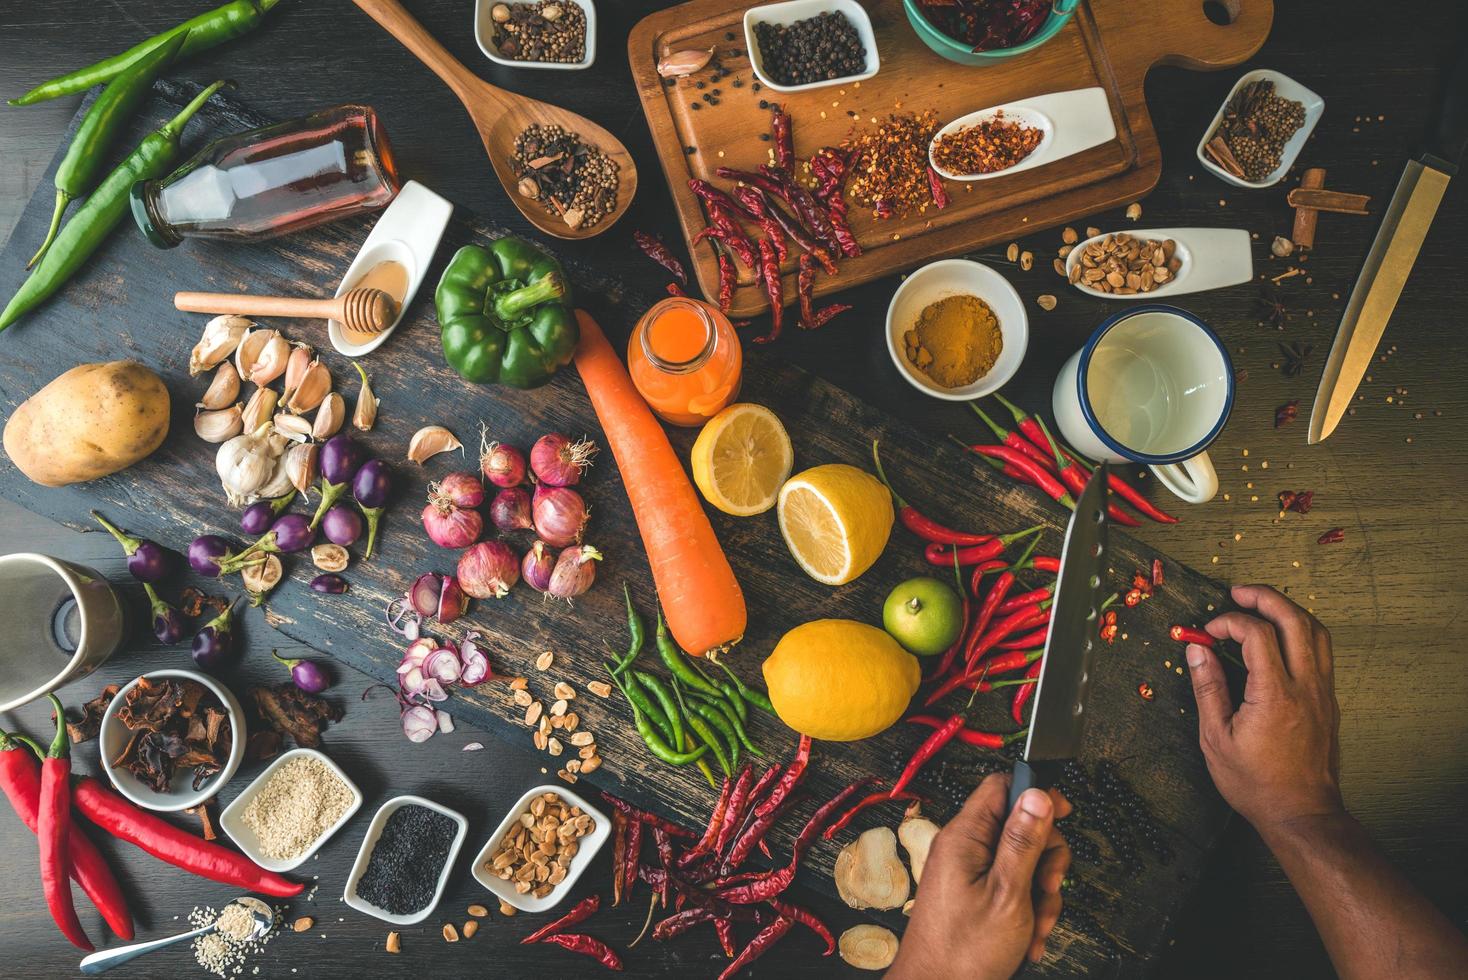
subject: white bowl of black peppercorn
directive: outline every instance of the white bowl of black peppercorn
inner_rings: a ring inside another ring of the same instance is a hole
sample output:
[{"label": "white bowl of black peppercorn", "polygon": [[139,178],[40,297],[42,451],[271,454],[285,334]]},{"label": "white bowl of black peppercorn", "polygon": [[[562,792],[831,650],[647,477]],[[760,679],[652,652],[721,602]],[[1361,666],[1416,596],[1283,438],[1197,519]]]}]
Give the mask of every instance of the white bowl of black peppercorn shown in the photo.
[{"label": "white bowl of black peppercorn", "polygon": [[[753,70],[762,84],[771,90],[788,93],[865,80],[875,75],[880,66],[874,30],[869,16],[857,0],[786,0],[782,2],[748,8],[744,15],[743,24],[746,46]],[[823,14],[842,14],[854,29],[863,51],[863,64],[859,71],[845,73],[839,76],[800,83],[782,83],[777,79],[760,46],[757,27],[761,24],[784,26],[815,19]]]}]

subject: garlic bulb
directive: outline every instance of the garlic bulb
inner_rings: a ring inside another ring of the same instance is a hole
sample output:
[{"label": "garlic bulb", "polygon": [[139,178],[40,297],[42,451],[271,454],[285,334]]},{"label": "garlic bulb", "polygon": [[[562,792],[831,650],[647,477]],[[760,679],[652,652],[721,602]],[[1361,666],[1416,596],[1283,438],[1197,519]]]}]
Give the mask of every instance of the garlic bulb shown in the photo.
[{"label": "garlic bulb", "polygon": [[308,412],[318,407],[331,391],[332,381],[329,369],[317,359],[313,359],[305,369],[298,383],[284,403],[291,412],[298,413]]},{"label": "garlic bulb", "polygon": [[227,408],[197,412],[194,421],[194,427],[197,435],[207,443],[221,443],[238,435],[243,431],[242,414],[240,405],[236,404]]},{"label": "garlic bulb", "polygon": [[367,374],[358,362],[354,361],[353,365],[361,376],[361,386],[354,410],[353,424],[359,431],[368,431],[372,429],[376,421],[380,402],[373,394]]},{"label": "garlic bulb", "polygon": [[451,431],[442,426],[433,425],[420,428],[411,438],[407,453],[407,460],[421,464],[429,458],[439,453],[462,449],[462,444]]},{"label": "garlic bulb", "polygon": [[308,494],[310,488],[315,481],[319,446],[313,443],[296,444],[288,449],[284,457],[284,468],[291,485],[302,494]]},{"label": "garlic bulb", "polygon": [[250,330],[240,341],[235,353],[235,365],[241,377],[263,386],[273,381],[284,373],[290,356],[290,344],[275,330]]},{"label": "garlic bulb", "polygon": [[230,357],[234,353],[249,329],[254,326],[254,322],[242,316],[222,315],[212,319],[206,324],[201,338],[191,352],[189,366],[190,376],[196,376],[213,368]]},{"label": "garlic bulb", "polygon": [[240,378],[232,363],[227,360],[218,365],[210,384],[197,404],[198,407],[211,410],[224,409],[235,401],[241,386]]},{"label": "garlic bulb", "polygon": [[345,406],[343,397],[338,392],[330,392],[321,404],[316,413],[311,432],[312,439],[326,440],[340,430],[345,419]]},{"label": "garlic bulb", "polygon": [[312,349],[308,345],[300,344],[293,348],[288,359],[283,382],[284,393],[282,397],[282,401],[288,401],[299,385],[314,356]]},{"label": "garlic bulb", "polygon": [[[277,469],[286,441],[271,433],[271,427],[268,423],[255,429],[236,436],[222,444],[216,454],[216,469],[230,506],[237,507],[244,506],[259,498],[261,490],[271,483]],[[290,485],[287,479],[282,493],[289,491]]]},{"label": "garlic bulb", "polygon": [[243,417],[243,426],[246,431],[254,431],[270,420],[276,409],[278,400],[278,393],[271,388],[258,387],[245,405]]},{"label": "garlic bulb", "polygon": [[282,453],[277,457],[275,469],[269,481],[255,493],[256,499],[276,499],[292,492],[293,486],[286,463],[286,456]]}]

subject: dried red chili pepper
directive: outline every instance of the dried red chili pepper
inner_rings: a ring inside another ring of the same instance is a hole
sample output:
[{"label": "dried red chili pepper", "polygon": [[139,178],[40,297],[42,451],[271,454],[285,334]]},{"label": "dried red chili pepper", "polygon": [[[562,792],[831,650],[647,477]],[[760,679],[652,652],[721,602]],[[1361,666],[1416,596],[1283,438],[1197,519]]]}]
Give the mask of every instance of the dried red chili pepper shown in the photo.
[{"label": "dried red chili pepper", "polygon": [[878,791],[865,797],[827,827],[823,834],[824,839],[829,840],[846,827],[860,813],[866,809],[887,802],[908,801],[921,799],[915,794],[910,792],[894,794],[889,791]]},{"label": "dried red chili pepper", "polygon": [[563,933],[547,936],[539,941],[554,944],[573,952],[593,957],[609,969],[620,971],[624,968],[618,954],[603,942],[588,935],[582,934]]},{"label": "dried red chili pepper", "polygon": [[670,282],[666,284],[665,288],[668,295],[676,297],[687,297],[686,291],[676,283]]},{"label": "dried red chili pepper", "polygon": [[661,240],[638,229],[633,236],[636,243],[643,253],[667,270],[682,284],[687,285],[687,276],[682,264]]},{"label": "dried red chili pepper", "polygon": [[1178,642],[1197,644],[1210,648],[1215,648],[1216,639],[1203,630],[1179,625],[1173,625],[1168,632],[1171,639]]},{"label": "dried red chili pepper", "polygon": [[724,853],[743,820],[749,794],[753,781],[753,773],[750,765],[745,765],[736,777],[725,812],[722,825],[716,838],[713,850],[718,854]]},{"label": "dried red chili pepper", "polygon": [[811,329],[813,325],[813,292],[815,273],[815,261],[808,253],[803,253],[799,256],[797,279],[797,296],[799,307],[799,325],[804,329]]},{"label": "dried red chili pepper", "polygon": [[1154,588],[1160,588],[1164,583],[1164,567],[1161,558],[1154,558],[1152,562],[1151,571],[1151,580]]},{"label": "dried red chili pepper", "polygon": [[1335,527],[1324,532],[1317,540],[1317,544],[1323,545],[1342,542],[1345,537],[1344,529],[1340,527]]},{"label": "dried red chili pepper", "polygon": [[1278,429],[1287,424],[1296,420],[1298,413],[1298,399],[1286,402],[1276,409],[1274,420],[1274,428]]},{"label": "dried red chili pepper", "polygon": [[[1036,685],[1025,685],[1017,688],[1013,697],[1011,705],[1011,718],[1018,725],[1024,725],[1023,709],[1032,696]],[[1043,666],[1043,658],[1034,661],[1026,672],[1026,678],[1037,678]]]},{"label": "dried red chili pepper", "polygon": [[658,922],[654,927],[652,933],[653,939],[661,941],[676,937],[705,921],[713,921],[714,915],[709,909],[697,907],[680,911]]},{"label": "dried red chili pepper", "polygon": [[715,174],[721,178],[737,181],[754,186],[788,203],[787,191],[782,182],[775,178],[762,173],[741,170],[721,166],[716,169]]},{"label": "dried red chili pepper", "polygon": [[941,177],[931,165],[926,168],[930,192],[934,202],[938,209],[944,209],[949,203],[949,198],[946,189],[943,185]]},{"label": "dried red chili pepper", "polygon": [[767,239],[761,238],[758,243],[759,250],[760,274],[769,301],[771,322],[771,329],[767,335],[755,338],[755,343],[768,343],[778,339],[782,331],[784,311],[783,283],[778,261],[775,256],[774,250]]},{"label": "dried red chili pepper", "polygon": [[638,877],[641,859],[641,848],[644,824],[639,820],[629,819],[626,843],[625,862],[623,867],[624,881],[624,896],[630,900],[635,883]]},{"label": "dried red chili pepper", "polygon": [[529,944],[537,942],[552,933],[561,931],[568,927],[581,923],[600,909],[600,894],[592,894],[579,902],[560,918],[544,925],[521,940],[521,944]]},{"label": "dried red chili pepper", "polygon": [[716,244],[715,249],[719,275],[718,294],[718,306],[721,312],[727,313],[732,307],[733,294],[737,284],[737,273],[733,260],[721,245]]},{"label": "dried red chili pepper", "polygon": [[729,196],[706,181],[698,178],[691,178],[687,184],[703,204],[711,225],[696,236],[692,245],[706,237],[713,237],[723,242],[750,269],[757,269],[757,259],[754,245],[738,223],[737,207]]},{"label": "dried red chili pepper", "polygon": [[810,230],[817,241],[831,248],[838,248],[829,215],[804,186],[795,181],[792,174],[787,171],[761,165],[759,169],[762,174],[780,183],[785,189],[785,199],[790,205],[801,222]]},{"label": "dried red chili pepper", "polygon": [[838,270],[828,251],[794,218],[784,211],[767,192],[761,189],[761,193],[767,213],[796,244],[801,249],[814,257],[828,275],[835,275]]},{"label": "dried red chili pepper", "polygon": [[788,254],[785,240],[786,236],[781,226],[770,213],[766,203],[766,198],[758,189],[748,185],[739,185],[731,192],[733,197],[744,213],[760,225],[762,233],[772,244],[781,263],[787,260]]},{"label": "dried red chili pepper", "polygon": [[676,862],[679,867],[686,867],[701,857],[713,853],[730,798],[733,784],[729,777],[724,778],[720,794],[716,802],[704,833],[695,845],[684,852]]},{"label": "dried red chili pepper", "polygon": [[716,917],[712,921],[722,950],[727,958],[733,958],[736,954],[732,919]]},{"label": "dried red chili pepper", "polygon": [[809,910],[778,899],[770,899],[769,904],[779,915],[792,920],[809,928],[824,940],[826,944],[825,957],[830,955],[836,950],[836,941],[834,936],[822,920]]},{"label": "dried red chili pepper", "polygon": [[736,974],[778,942],[789,931],[793,924],[791,919],[781,916],[760,931],[745,948],[726,968],[719,976],[718,980],[726,980]]},{"label": "dried red chili pepper", "polygon": [[614,810],[611,815],[612,831],[612,907],[618,906],[621,902],[626,872],[627,817],[619,811]]},{"label": "dried red chili pepper", "polygon": [[[659,863],[663,869],[672,870],[673,856],[671,838],[662,828],[654,826],[651,830]],[[665,883],[657,889],[658,899],[665,908],[668,903],[670,883]]]},{"label": "dried red chili pepper", "polygon": [[791,117],[777,104],[773,108],[771,119],[771,134],[773,138],[776,164],[788,172],[794,172],[795,162]]},{"label": "dried red chili pepper", "polygon": [[810,164],[818,182],[814,192],[816,197],[826,205],[841,254],[847,257],[857,257],[862,254],[862,250],[849,223],[847,206],[843,190],[848,161],[845,154],[826,146],[811,158]]},{"label": "dried red chili pepper", "polygon": [[853,308],[852,304],[834,303],[815,311],[813,315],[811,329],[817,329],[823,326],[836,316]]},{"label": "dried red chili pepper", "polygon": [[846,787],[814,812],[792,844],[791,856],[787,865],[778,870],[762,874],[747,882],[719,892],[719,898],[735,905],[747,905],[767,901],[785,890],[793,880],[801,860],[820,834],[829,816],[853,795],[876,781],[875,777],[869,776]]},{"label": "dried red chili pepper", "polygon": [[666,820],[648,811],[635,806],[606,792],[601,792],[602,799],[633,821],[660,828],[673,837],[694,839],[699,835],[671,821]]},{"label": "dried red chili pepper", "polygon": [[812,748],[812,741],[808,735],[801,735],[798,741],[796,753],[789,765],[785,769],[767,798],[755,808],[756,815],[764,815],[771,812],[782,803],[801,782],[808,766]]}]

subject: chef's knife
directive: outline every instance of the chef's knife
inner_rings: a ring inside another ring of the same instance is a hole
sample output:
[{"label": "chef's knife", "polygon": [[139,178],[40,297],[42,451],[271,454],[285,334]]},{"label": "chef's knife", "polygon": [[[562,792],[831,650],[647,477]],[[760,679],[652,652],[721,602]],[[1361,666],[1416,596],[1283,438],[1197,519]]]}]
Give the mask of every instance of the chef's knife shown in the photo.
[{"label": "chef's knife", "polygon": [[1341,420],[1371,362],[1449,182],[1456,173],[1468,139],[1468,51],[1464,51],[1449,74],[1433,132],[1429,135],[1423,153],[1408,161],[1343,314],[1332,349],[1324,367],[1310,419],[1308,442],[1314,445],[1329,436]]},{"label": "chef's knife", "polygon": [[1078,756],[1086,724],[1085,707],[1095,649],[1099,638],[1101,592],[1108,558],[1107,467],[1104,462],[1095,469],[1072,514],[1063,547],[1049,631],[1033,702],[1031,722],[1022,757],[1015,765],[1009,800],[1011,810],[1024,789],[1054,782],[1054,765]]}]

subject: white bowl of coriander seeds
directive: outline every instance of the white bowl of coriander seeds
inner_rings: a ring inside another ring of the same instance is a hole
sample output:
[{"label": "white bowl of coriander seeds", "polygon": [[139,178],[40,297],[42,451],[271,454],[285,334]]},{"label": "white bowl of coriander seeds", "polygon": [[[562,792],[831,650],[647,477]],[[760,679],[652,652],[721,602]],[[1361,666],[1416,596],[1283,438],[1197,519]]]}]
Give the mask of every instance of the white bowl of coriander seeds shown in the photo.
[{"label": "white bowl of coriander seeds", "polygon": [[336,763],[318,750],[298,748],[280,755],[219,815],[220,826],[252,861],[269,871],[283,873],[292,870],[316,853],[362,806],[363,795]]},{"label": "white bowl of coriander seeds", "polygon": [[596,12],[592,0],[476,0],[474,8],[474,32],[479,48],[493,62],[506,67],[569,70],[586,69],[594,63],[596,52]]}]

